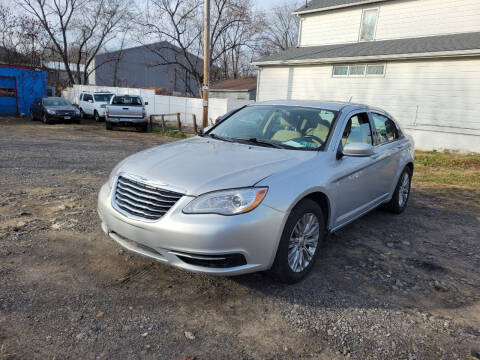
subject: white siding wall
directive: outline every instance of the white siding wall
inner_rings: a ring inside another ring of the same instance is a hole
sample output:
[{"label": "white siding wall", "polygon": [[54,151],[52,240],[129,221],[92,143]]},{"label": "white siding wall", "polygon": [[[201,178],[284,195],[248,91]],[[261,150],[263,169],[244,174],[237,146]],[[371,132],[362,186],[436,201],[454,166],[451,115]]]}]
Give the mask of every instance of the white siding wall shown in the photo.
[{"label": "white siding wall", "polygon": [[480,151],[480,83],[480,58],[467,60],[461,59],[395,62],[387,63],[385,78],[332,78],[332,65],[285,67],[266,67],[261,70],[258,93],[258,101],[278,99],[292,99],[349,101],[381,107],[390,113],[405,127],[463,134],[478,135],[478,151]]},{"label": "white siding wall", "polygon": [[379,8],[375,41],[379,40],[438,35],[453,33],[471,32],[480,31],[480,0],[403,0],[381,3],[377,3],[345,9],[303,15],[301,46],[307,46],[345,43],[358,41],[362,13],[362,9]]}]

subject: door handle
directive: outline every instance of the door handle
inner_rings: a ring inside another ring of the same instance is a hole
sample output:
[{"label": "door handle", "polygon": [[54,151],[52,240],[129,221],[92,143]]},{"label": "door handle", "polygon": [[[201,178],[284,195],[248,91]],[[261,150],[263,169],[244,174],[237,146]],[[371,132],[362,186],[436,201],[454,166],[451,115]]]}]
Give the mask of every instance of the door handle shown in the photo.
[{"label": "door handle", "polygon": [[122,108],[122,110],[129,110],[129,108]]}]

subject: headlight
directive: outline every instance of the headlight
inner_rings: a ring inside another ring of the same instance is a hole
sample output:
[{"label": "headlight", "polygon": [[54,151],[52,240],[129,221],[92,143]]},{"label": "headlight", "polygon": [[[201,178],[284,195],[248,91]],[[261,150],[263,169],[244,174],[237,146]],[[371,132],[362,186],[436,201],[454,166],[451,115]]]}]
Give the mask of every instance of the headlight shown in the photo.
[{"label": "headlight", "polygon": [[75,108],[75,113],[76,115],[80,115],[80,110],[76,109]]},{"label": "headlight", "polygon": [[50,109],[48,109],[46,110],[48,114],[53,114],[51,115],[56,114],[56,111],[51,109]]},{"label": "headlight", "polygon": [[223,215],[234,215],[248,212],[256,208],[263,200],[268,190],[266,187],[260,187],[256,188],[249,188],[226,190],[208,193],[200,196],[191,201],[184,209],[183,212],[187,214],[204,214],[211,213]]}]

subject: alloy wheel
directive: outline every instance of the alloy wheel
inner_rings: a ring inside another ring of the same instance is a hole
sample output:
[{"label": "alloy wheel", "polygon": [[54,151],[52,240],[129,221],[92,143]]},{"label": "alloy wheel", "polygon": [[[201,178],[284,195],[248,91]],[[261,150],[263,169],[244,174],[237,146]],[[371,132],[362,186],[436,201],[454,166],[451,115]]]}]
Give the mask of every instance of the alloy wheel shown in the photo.
[{"label": "alloy wheel", "polygon": [[408,173],[409,172],[404,172],[403,176],[402,177],[401,184],[399,188],[398,205],[402,208],[406,203],[408,199],[410,188],[410,177]]},{"label": "alloy wheel", "polygon": [[307,268],[312,261],[317,248],[320,234],[320,226],[319,221],[316,215],[312,213],[306,213],[298,220],[291,234],[288,249],[288,263],[291,269],[295,272],[301,272]]}]

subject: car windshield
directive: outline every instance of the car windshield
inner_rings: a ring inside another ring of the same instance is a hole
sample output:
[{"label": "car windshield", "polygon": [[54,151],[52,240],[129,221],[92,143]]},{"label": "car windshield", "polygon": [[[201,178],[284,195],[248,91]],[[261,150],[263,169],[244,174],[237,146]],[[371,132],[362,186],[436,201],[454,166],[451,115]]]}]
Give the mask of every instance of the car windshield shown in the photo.
[{"label": "car windshield", "polygon": [[94,96],[95,102],[109,102],[113,94],[95,94]]},{"label": "car windshield", "polygon": [[48,107],[65,106],[72,106],[72,104],[66,100],[61,98],[46,98],[44,99],[43,100],[43,105]]},{"label": "car windshield", "polygon": [[112,101],[113,106],[114,105],[124,105],[137,106],[141,106],[142,104],[140,97],[124,95],[126,96],[115,96]]},{"label": "car windshield", "polygon": [[338,112],[324,109],[290,106],[256,105],[243,108],[219,124],[205,135],[229,141],[246,142],[261,146],[267,146],[303,150],[323,150],[334,123]]}]

